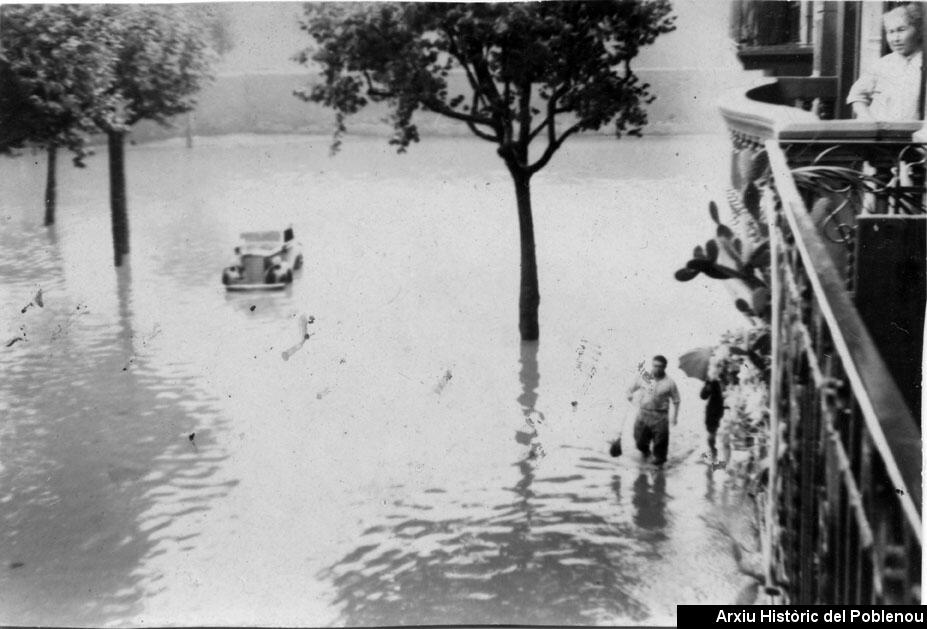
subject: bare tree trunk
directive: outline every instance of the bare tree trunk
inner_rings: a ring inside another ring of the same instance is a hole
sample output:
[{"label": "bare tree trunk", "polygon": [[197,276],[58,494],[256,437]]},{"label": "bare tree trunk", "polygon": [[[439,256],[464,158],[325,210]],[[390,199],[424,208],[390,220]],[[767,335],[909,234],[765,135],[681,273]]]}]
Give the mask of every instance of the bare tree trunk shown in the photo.
[{"label": "bare tree trunk", "polygon": [[193,116],[194,116],[193,112],[187,112],[186,115],[185,136],[186,140],[186,148],[193,148]]},{"label": "bare tree trunk", "polygon": [[114,252],[114,264],[118,267],[122,265],[123,256],[129,253],[129,233],[127,209],[124,152],[125,133],[120,131],[108,131],[108,145],[110,188],[111,211]]},{"label": "bare tree trunk", "polygon": [[45,210],[44,225],[49,226],[55,224],[56,204],[56,174],[57,146],[54,142],[50,142],[47,147],[47,177],[45,193]]},{"label": "bare tree trunk", "polygon": [[519,220],[521,251],[521,278],[519,302],[519,329],[522,341],[533,341],[539,338],[538,312],[540,300],[531,202],[530,185],[530,176],[512,170],[515,186]]}]

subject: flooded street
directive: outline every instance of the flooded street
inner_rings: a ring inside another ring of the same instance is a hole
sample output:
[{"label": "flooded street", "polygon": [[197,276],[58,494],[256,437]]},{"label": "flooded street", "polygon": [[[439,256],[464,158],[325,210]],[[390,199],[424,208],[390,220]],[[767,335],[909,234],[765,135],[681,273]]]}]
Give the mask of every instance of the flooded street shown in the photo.
[{"label": "flooded street", "polygon": [[[80,171],[60,158],[58,226],[41,228],[45,164],[42,154],[0,162],[0,624],[108,625],[674,624],[676,603],[732,603],[748,580],[737,572],[728,539],[710,524],[719,515],[736,519],[739,498],[725,487],[726,473],[700,463],[705,441],[698,382],[678,372],[676,357],[743,323],[722,283],[699,278],[683,285],[672,274],[712,232],[706,203],[721,198],[727,138],[711,136],[573,139],[532,182],[541,298],[539,344],[521,344],[517,329],[519,242],[513,185],[491,146],[476,139],[428,138],[400,156],[382,138],[348,137],[336,158],[328,157],[328,137],[245,136],[200,139],[190,151],[175,141],[126,149],[132,254],[127,268],[113,269],[105,148]],[[642,465],[632,448],[630,419],[624,427],[624,456],[612,460],[607,451],[629,409],[624,394],[639,361],[665,353],[683,397],[665,471]],[[291,221],[304,248],[305,266],[289,289],[277,294],[226,294],[219,280],[240,229],[284,227]],[[296,343],[298,316],[314,316],[305,345],[285,361],[281,353]]]}]

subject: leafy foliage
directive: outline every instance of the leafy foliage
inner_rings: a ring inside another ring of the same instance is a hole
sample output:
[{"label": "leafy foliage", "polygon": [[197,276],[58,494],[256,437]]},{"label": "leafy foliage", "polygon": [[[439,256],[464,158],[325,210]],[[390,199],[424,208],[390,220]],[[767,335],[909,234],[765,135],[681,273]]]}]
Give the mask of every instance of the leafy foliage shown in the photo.
[{"label": "leafy foliage", "polygon": [[116,59],[113,69],[112,80],[104,94],[107,100],[105,111],[95,121],[102,130],[125,130],[144,118],[166,125],[171,117],[191,110],[196,105],[195,96],[203,83],[211,77],[210,68],[215,55],[196,20],[186,20],[181,8],[173,6],[123,5],[104,5],[99,8],[114,44]]},{"label": "leafy foliage", "polygon": [[722,452],[721,456],[727,463],[728,473],[745,483],[748,490],[755,492],[762,489],[765,482],[764,473],[768,467],[769,411],[769,392],[768,377],[770,361],[769,352],[769,328],[764,324],[736,331],[730,331],[723,335],[709,362],[709,377],[722,382],[725,410],[718,431],[718,437]]},{"label": "leafy foliage", "polygon": [[[620,0],[604,2],[479,3],[308,3],[302,28],[314,38],[317,47],[300,52],[295,59],[307,65],[312,59],[322,65],[322,83],[296,93],[305,100],[320,103],[336,110],[335,148],[345,130],[345,119],[371,102],[388,102],[394,134],[390,142],[403,151],[420,137],[412,116],[419,108],[465,123],[476,136],[497,144],[499,154],[511,168],[529,176],[544,167],[566,139],[577,132],[596,130],[613,123],[616,135],[638,134],[648,119],[643,106],[654,100],[647,84],[639,81],[630,64],[642,46],[675,29],[668,0],[636,1]],[[547,145],[535,161],[529,162],[528,145],[541,136]]]},{"label": "leafy foliage", "polygon": [[3,26],[0,30],[0,152],[10,152],[31,143],[62,145],[74,151],[78,165],[86,154],[87,135],[95,130],[94,119],[104,105],[101,95],[108,87],[115,61],[112,44],[96,10],[86,5],[8,5],[0,8]]},{"label": "leafy foliage", "polygon": [[698,245],[694,248],[692,257],[683,268],[676,271],[675,276],[678,281],[690,281],[702,273],[711,278],[724,280],[733,279],[739,281],[750,291],[751,303],[741,298],[735,301],[735,307],[746,315],[768,321],[769,317],[770,291],[769,268],[770,258],[768,238],[764,237],[757,241],[749,242],[746,246],[742,239],[736,236],[731,228],[720,221],[717,206],[713,201],[709,203],[709,214],[716,225],[716,236],[706,242],[704,247]]},{"label": "leafy foliage", "polygon": [[[212,15],[205,6],[192,15],[189,9],[174,6],[90,5],[3,5],[0,39],[0,151],[7,152],[30,144],[56,143],[74,149],[79,159],[85,155],[87,135],[99,130],[124,129],[145,118],[165,124],[171,116],[190,110],[195,104],[194,96],[208,76],[213,57],[207,32],[214,40],[222,30],[221,14]],[[226,46],[220,38],[213,46]]]}]

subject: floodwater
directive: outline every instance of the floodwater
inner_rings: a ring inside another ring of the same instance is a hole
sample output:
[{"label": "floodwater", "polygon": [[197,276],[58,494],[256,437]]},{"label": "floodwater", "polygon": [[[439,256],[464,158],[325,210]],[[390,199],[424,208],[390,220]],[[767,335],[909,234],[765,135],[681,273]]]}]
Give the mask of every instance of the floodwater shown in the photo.
[{"label": "floodwater", "polygon": [[[749,581],[738,572],[718,520],[739,527],[742,505],[725,472],[702,464],[703,432],[697,382],[674,370],[676,356],[742,323],[724,286],[708,279],[679,284],[672,274],[713,230],[705,208],[720,192],[726,170],[726,140],[720,137],[580,138],[567,144],[533,184],[541,294],[541,341],[522,345],[517,336],[518,236],[513,188],[491,145],[473,139],[430,138],[397,156],[382,138],[348,137],[339,156],[328,156],[328,137],[202,137],[192,150],[173,142],[130,147],[127,156],[132,253],[127,268],[113,269],[104,154],[79,171],[60,159],[58,224],[41,228],[44,163],[41,153],[0,162],[0,624],[109,625],[674,624],[676,603],[731,603]],[[643,466],[633,451],[624,393],[640,360],[665,353],[684,399],[666,470]],[[239,228],[278,227],[292,221],[307,261],[291,288],[278,294],[226,294],[219,281]],[[298,342],[298,316],[314,316],[308,341],[286,361],[281,353]],[[610,459],[607,444],[623,428],[624,456]]]}]

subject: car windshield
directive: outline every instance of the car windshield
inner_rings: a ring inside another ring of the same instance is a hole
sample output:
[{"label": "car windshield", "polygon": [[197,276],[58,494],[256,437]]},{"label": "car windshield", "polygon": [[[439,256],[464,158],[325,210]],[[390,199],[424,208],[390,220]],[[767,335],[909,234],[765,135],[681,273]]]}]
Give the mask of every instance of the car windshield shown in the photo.
[{"label": "car windshield", "polygon": [[272,243],[278,243],[282,240],[280,231],[263,231],[261,232],[245,232],[240,234],[241,241],[247,244]]}]

